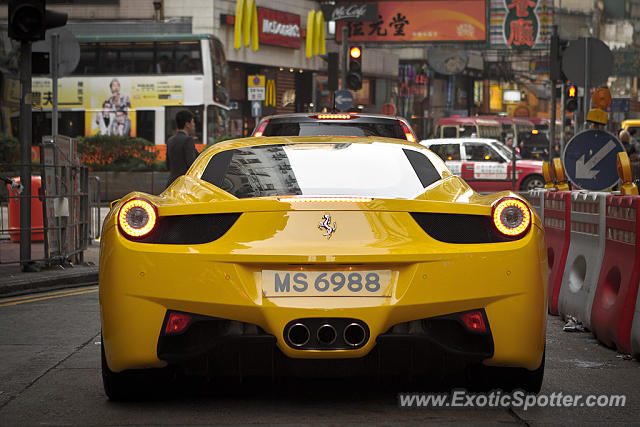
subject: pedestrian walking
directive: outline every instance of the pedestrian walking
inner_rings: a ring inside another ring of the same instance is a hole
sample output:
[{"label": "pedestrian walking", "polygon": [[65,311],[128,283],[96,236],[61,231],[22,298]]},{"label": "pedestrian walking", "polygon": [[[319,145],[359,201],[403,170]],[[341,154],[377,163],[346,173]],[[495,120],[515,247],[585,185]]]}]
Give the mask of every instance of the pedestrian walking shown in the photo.
[{"label": "pedestrian walking", "polygon": [[166,163],[169,173],[169,177],[167,183],[167,187],[178,177],[185,174],[198,155],[192,136],[195,130],[195,120],[193,114],[187,110],[181,110],[176,115],[177,133],[167,140]]}]

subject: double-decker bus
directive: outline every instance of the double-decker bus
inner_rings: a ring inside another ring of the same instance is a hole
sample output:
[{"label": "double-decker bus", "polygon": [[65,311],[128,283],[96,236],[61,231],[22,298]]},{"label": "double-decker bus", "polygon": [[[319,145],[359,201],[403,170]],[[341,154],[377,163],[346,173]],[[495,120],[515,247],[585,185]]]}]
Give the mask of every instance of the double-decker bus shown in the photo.
[{"label": "double-decker bus", "polygon": [[[230,137],[229,120],[229,73],[222,42],[212,35],[180,34],[111,35],[77,36],[80,46],[80,62],[71,75],[58,79],[59,133],[73,137],[98,134],[119,135],[144,138],[163,148],[166,141],[176,131],[175,116],[178,111],[187,109],[194,113],[196,122],[195,143],[210,143]],[[51,132],[51,78],[34,77],[32,87],[34,110],[34,141]]]}]

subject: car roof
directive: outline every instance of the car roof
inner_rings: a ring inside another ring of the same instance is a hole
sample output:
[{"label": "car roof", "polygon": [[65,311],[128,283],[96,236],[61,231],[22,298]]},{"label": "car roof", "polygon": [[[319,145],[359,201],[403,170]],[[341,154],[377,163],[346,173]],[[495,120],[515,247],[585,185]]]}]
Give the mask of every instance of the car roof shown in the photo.
[{"label": "car roof", "polygon": [[483,142],[487,143],[500,142],[499,140],[492,138],[463,137],[461,138],[446,138],[428,139],[420,141],[420,144],[452,144],[466,142]]},{"label": "car roof", "polygon": [[388,138],[377,136],[358,137],[340,136],[270,136],[266,137],[262,136],[260,137],[249,137],[223,141],[213,145],[208,149],[214,149],[218,151],[254,146],[292,144],[329,144],[352,143],[364,144],[381,143],[402,145],[411,148],[423,149],[426,148],[414,142],[410,142],[406,140],[397,138]]}]

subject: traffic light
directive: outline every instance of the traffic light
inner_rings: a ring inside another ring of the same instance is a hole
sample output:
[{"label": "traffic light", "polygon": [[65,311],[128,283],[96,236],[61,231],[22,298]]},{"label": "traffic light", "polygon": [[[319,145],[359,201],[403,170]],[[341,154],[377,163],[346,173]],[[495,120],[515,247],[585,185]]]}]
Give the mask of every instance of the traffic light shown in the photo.
[{"label": "traffic light", "polygon": [[359,46],[351,46],[349,50],[348,66],[347,79],[347,88],[351,90],[360,90],[362,87],[362,48]]},{"label": "traffic light", "polygon": [[45,34],[47,29],[59,27],[65,25],[67,21],[67,14],[60,12],[45,9],[46,0],[10,0],[8,9],[9,23],[8,34],[10,38],[20,41],[36,41],[45,39]]},{"label": "traffic light", "polygon": [[564,39],[560,39],[557,35],[552,35],[550,43],[550,80],[555,81],[568,81],[562,70],[562,58],[564,50],[567,48],[569,41]]},{"label": "traffic light", "polygon": [[578,105],[577,102],[577,87],[574,85],[570,85],[567,89],[567,99],[566,103],[565,110],[569,112],[572,112],[576,110]]}]

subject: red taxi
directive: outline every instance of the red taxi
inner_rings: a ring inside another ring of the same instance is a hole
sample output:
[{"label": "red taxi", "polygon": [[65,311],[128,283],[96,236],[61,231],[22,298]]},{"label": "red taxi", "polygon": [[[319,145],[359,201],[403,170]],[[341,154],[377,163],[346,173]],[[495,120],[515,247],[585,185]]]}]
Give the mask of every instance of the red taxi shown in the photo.
[{"label": "red taxi", "polygon": [[[462,177],[476,192],[493,192],[512,189],[512,151],[498,140],[481,138],[447,138],[445,139],[432,139],[420,141],[420,144],[428,148],[442,158],[453,173]],[[524,191],[545,186],[542,171],[542,161],[532,160],[525,160],[516,158],[516,191]]]}]

